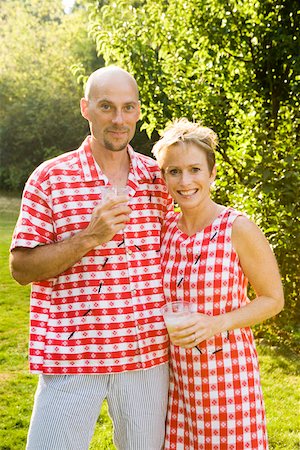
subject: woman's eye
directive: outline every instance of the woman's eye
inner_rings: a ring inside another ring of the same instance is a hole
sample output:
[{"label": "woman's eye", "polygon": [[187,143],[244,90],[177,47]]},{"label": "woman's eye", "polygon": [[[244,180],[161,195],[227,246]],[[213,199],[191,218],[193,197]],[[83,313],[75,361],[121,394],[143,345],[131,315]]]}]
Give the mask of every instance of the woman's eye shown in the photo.
[{"label": "woman's eye", "polygon": [[200,168],[196,167],[193,167],[192,170],[193,173],[196,173],[200,171]]},{"label": "woman's eye", "polygon": [[179,174],[179,170],[177,169],[171,169],[170,171],[169,169],[169,174],[170,174],[174,176]]}]

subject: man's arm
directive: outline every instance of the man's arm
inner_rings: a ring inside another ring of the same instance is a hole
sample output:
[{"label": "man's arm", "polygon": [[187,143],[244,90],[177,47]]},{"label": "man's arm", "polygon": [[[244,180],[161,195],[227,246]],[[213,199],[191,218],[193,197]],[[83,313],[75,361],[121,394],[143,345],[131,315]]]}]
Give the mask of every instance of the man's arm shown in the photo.
[{"label": "man's arm", "polygon": [[77,262],[86,254],[95,247],[111,240],[113,236],[123,229],[128,221],[131,210],[126,204],[127,197],[119,197],[95,208],[92,214],[91,220],[87,228],[79,232],[73,236],[63,241],[31,248],[18,247],[13,249],[10,256],[10,268],[12,276],[19,284],[24,285],[36,281],[40,281],[55,277],[74,265]]}]

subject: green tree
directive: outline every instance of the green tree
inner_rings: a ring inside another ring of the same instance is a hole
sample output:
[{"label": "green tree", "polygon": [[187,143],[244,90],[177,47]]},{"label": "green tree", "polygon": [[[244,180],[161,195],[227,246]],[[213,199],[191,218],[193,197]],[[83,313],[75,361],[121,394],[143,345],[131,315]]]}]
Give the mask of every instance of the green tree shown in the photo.
[{"label": "green tree", "polygon": [[299,222],[297,216],[297,199],[299,160],[299,65],[299,22],[298,3],[294,0],[252,0],[245,2],[238,0],[142,0],[113,0],[100,5],[96,1],[91,8],[90,30],[95,40],[98,54],[103,56],[106,62],[121,64],[135,75],[141,90],[143,126],[150,136],[155,129],[160,130],[170,119],[183,116],[203,122],[219,133],[220,143],[218,151],[218,181],[215,192],[216,199],[234,205],[248,213],[257,222],[267,235],[276,253],[281,269],[286,291],[286,307],[284,312],[269,325],[264,327],[264,331],[274,332],[280,327],[282,337],[299,323],[298,291],[299,281],[299,256],[297,252]]},{"label": "green tree", "polygon": [[89,72],[97,67],[102,60],[97,58],[92,40],[88,36],[86,28],[87,18],[86,12],[80,8],[70,15],[65,14],[60,0],[40,2],[36,0],[15,1],[4,2],[1,7],[0,22],[0,34],[2,39],[1,54],[2,65],[0,71],[1,112],[0,141],[0,184],[2,188],[16,190],[21,188],[30,173],[43,160],[61,152],[76,148],[87,132],[86,121],[80,116],[79,100],[83,92],[70,68],[80,60]]}]

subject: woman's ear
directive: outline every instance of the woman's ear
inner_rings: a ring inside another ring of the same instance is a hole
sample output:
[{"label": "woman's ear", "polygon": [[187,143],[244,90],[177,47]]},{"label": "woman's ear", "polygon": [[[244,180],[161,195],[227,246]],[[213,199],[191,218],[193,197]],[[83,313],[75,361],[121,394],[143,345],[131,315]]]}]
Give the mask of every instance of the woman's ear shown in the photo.
[{"label": "woman's ear", "polygon": [[210,182],[211,186],[214,182],[217,174],[217,169],[216,164],[215,164],[212,169],[210,177],[211,181]]}]

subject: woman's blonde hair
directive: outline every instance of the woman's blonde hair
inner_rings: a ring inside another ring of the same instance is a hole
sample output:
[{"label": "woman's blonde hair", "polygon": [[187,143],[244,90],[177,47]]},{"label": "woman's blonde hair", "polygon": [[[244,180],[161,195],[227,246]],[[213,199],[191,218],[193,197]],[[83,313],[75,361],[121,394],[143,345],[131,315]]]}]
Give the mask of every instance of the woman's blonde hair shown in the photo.
[{"label": "woman's blonde hair", "polygon": [[196,145],[206,153],[209,169],[211,172],[215,164],[215,150],[218,144],[218,136],[212,129],[203,126],[199,123],[190,122],[185,118],[175,120],[164,129],[161,139],[152,147],[152,152],[159,164],[160,157],[162,150],[166,150],[173,145],[184,144],[189,144],[191,143]]}]

